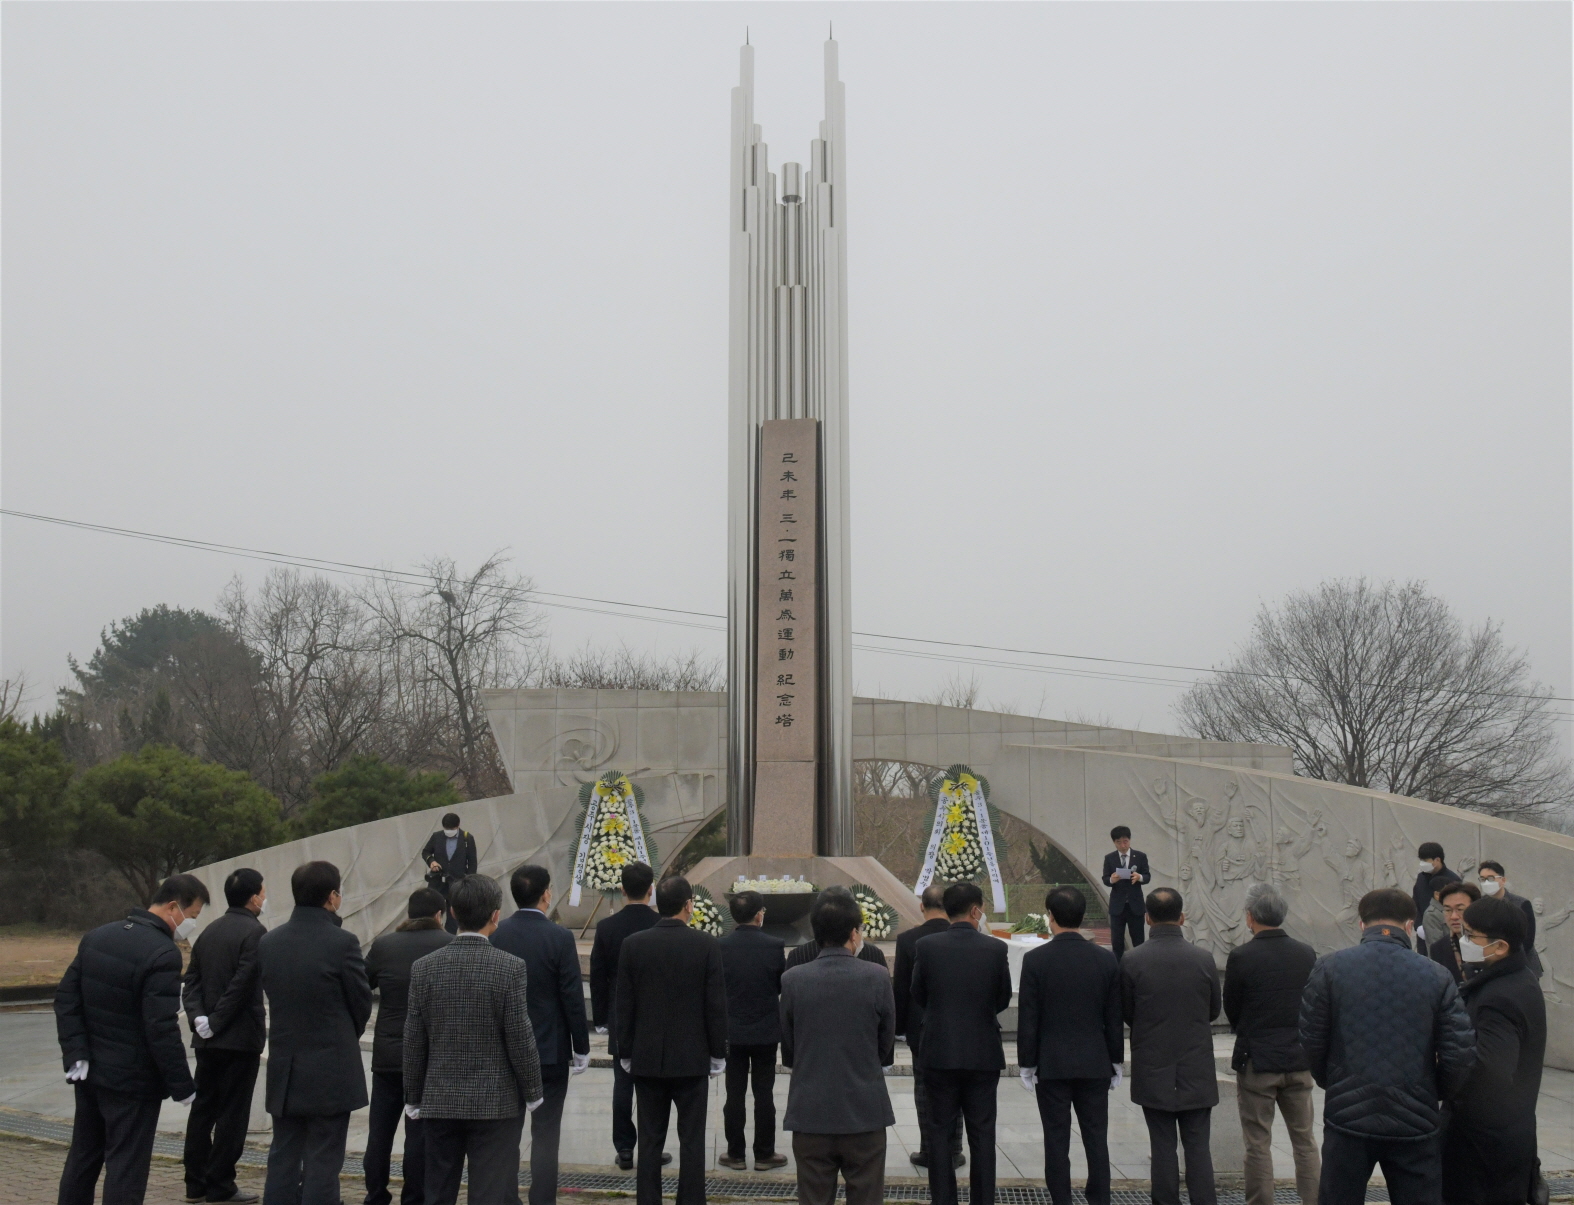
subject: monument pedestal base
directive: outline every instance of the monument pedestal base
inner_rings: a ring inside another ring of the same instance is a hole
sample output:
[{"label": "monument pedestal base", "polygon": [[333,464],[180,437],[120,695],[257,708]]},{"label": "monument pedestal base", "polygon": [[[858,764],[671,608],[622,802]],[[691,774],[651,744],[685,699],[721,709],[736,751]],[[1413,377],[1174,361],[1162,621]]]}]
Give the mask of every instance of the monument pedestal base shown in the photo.
[{"label": "monument pedestal base", "polygon": [[[835,885],[850,887],[861,882],[871,888],[899,914],[899,930],[923,924],[922,912],[910,886],[901,882],[874,857],[764,856],[741,856],[737,857],[707,857],[696,864],[687,875],[691,884],[706,887],[721,906],[725,906],[723,898],[737,880],[765,876],[775,878],[802,876],[820,890]],[[801,931],[808,937],[807,919]]]}]

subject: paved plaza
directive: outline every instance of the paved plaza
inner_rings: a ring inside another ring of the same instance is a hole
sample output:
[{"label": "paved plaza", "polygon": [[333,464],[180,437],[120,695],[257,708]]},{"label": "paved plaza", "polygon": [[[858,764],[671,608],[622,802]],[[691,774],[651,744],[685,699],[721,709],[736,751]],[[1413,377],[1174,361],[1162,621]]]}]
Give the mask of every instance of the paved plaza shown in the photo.
[{"label": "paved plaza", "polygon": [[[42,1009],[0,1013],[0,1108],[21,1115],[70,1121],[73,1096],[61,1073],[52,1012]],[[612,1076],[605,1054],[605,1038],[597,1038],[592,1052],[598,1065],[573,1080],[565,1110],[561,1154],[566,1171],[613,1172],[609,1117]],[[1033,1098],[1013,1075],[1000,1081],[997,1145],[998,1173],[1001,1184],[1042,1182],[1042,1135]],[[1574,1073],[1547,1069],[1538,1117],[1542,1159],[1548,1175],[1574,1168]],[[1140,1109],[1132,1105],[1126,1083],[1112,1095],[1110,1142],[1113,1176],[1117,1181],[1140,1182],[1148,1179],[1147,1136]],[[893,1179],[916,1176],[906,1156],[918,1145],[910,1075],[896,1074],[888,1082],[897,1123],[890,1130],[886,1176]],[[721,1130],[721,1083],[712,1081],[707,1138],[708,1169],[717,1170],[716,1157],[726,1153]],[[1275,1133],[1274,1155],[1277,1175],[1287,1180],[1294,1173],[1290,1153],[1281,1125]],[[167,1101],[160,1120],[161,1130],[172,1137],[183,1133],[187,1110]],[[352,1116],[348,1146],[353,1153],[365,1149],[367,1115],[364,1109]],[[785,1104],[789,1076],[780,1075],[775,1086],[778,1117]],[[1073,1137],[1073,1178],[1086,1175],[1078,1139]],[[1238,1125],[1229,1107],[1215,1112],[1214,1127]],[[1214,1040],[1224,1066],[1232,1038],[1220,1033]],[[768,1178],[791,1181],[792,1162]],[[668,1135],[667,1149],[677,1155],[675,1125]],[[908,1066],[907,1051],[899,1046],[899,1070]],[[784,1136],[778,1148],[790,1157],[790,1136]],[[256,1132],[251,1140],[265,1145],[267,1132]],[[1014,1047],[1007,1043],[1007,1060],[1014,1058]],[[369,1066],[369,1039],[363,1045]],[[0,1131],[8,1128],[0,1112]]]}]

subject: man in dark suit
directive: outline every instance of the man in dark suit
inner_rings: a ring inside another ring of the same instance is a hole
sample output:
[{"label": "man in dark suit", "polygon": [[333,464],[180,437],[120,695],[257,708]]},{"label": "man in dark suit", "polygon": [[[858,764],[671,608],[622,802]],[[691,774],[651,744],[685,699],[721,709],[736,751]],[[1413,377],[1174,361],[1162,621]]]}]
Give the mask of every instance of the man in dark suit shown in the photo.
[{"label": "man in dark suit", "polygon": [[[431,834],[421,853],[421,859],[426,868],[426,883],[446,898],[452,885],[468,875],[476,874],[478,867],[477,849],[474,836],[460,827],[460,818],[457,813],[448,813],[441,819],[442,829]],[[450,909],[446,928],[449,933],[457,932],[457,924]]]},{"label": "man in dark suit", "polygon": [[[1428,841],[1418,846],[1418,875],[1412,891],[1412,898],[1416,908],[1417,933],[1415,940],[1415,949],[1427,955],[1430,943],[1442,934],[1425,931],[1424,918],[1429,907],[1433,905],[1436,891],[1448,882],[1457,881],[1461,876],[1446,866],[1444,850],[1440,843]],[[1437,876],[1443,876],[1442,881],[1437,881]]]},{"label": "man in dark suit", "polygon": [[75,1113],[71,1143],[59,1184],[59,1205],[93,1205],[98,1177],[103,1170],[105,1202],[142,1202],[145,1193],[161,1103],[167,1096],[189,1106],[197,1092],[186,1061],[179,1028],[181,954],[174,941],[189,934],[209,897],[202,880],[183,874],[164,880],[147,909],[133,909],[125,918],[86,933],[55,994],[54,1007],[66,1079],[74,1085]]},{"label": "man in dark suit", "polygon": [[895,1121],[882,1070],[895,1060],[894,1004],[890,979],[884,972],[855,958],[863,916],[854,899],[829,894],[817,902],[811,922],[822,956],[787,973],[782,980],[781,1014],[783,1062],[793,1070],[783,1127],[792,1132],[800,1205],[835,1205],[838,1170],[845,1181],[847,1205],[880,1205],[883,1199],[886,1131]]},{"label": "man in dark suit", "polygon": [[589,1065],[589,1036],[577,947],[570,931],[548,919],[551,906],[550,873],[546,867],[526,864],[515,871],[509,885],[518,910],[499,925],[491,937],[492,945],[526,962],[529,1008],[545,1094],[545,1102],[531,1114],[531,1205],[551,1205],[556,1200],[561,1123],[569,1077],[583,1072]]},{"label": "man in dark suit", "polygon": [[[654,888],[654,872],[647,864],[636,862],[624,867],[620,875],[625,906],[615,914],[597,923],[590,961],[590,977],[593,1021],[598,1030],[608,1035],[608,1055],[613,1059],[612,1131],[617,1166],[624,1171],[633,1169],[637,1131],[633,1115],[634,1088],[632,1078],[623,1067],[615,1030],[615,990],[621,945],[628,936],[652,927],[659,917],[649,901]],[[669,1163],[671,1156],[663,1151],[662,1162]]]},{"label": "man in dark suit", "polygon": [[1482,898],[1502,898],[1521,909],[1527,926],[1523,951],[1530,970],[1538,978],[1543,974],[1543,968],[1535,947],[1536,929],[1536,918],[1532,901],[1509,890],[1505,870],[1501,862],[1493,860],[1483,860],[1478,867],[1479,890]]},{"label": "man in dark suit", "polygon": [[1428,942],[1430,958],[1449,972],[1458,987],[1463,985],[1466,967],[1461,956],[1461,941],[1463,933],[1463,916],[1468,907],[1483,896],[1476,884],[1460,880],[1445,885],[1438,901],[1443,911],[1445,931]]},{"label": "man in dark suit", "polygon": [[1023,1086],[1035,1092],[1044,1134],[1045,1176],[1053,1205],[1071,1205],[1070,1157],[1071,1115],[1074,1107],[1087,1162],[1086,1199],[1089,1205],[1109,1205],[1110,1171],[1107,1135],[1109,1095],[1125,1056],[1118,963],[1112,954],[1081,935],[1087,900],[1075,887],[1058,887],[1048,893],[1045,902],[1052,939],[1023,959],[1019,997],[1018,1058]]},{"label": "man in dark suit", "polygon": [[957,1205],[956,1170],[949,1159],[932,1157],[951,1148],[953,1130],[965,1118],[970,1156],[970,1200],[976,1205],[992,1205],[994,1197],[996,1097],[1000,1072],[1005,1066],[998,1013],[1010,1006],[1012,990],[1006,943],[978,930],[985,912],[982,892],[975,883],[954,883],[944,891],[943,904],[950,924],[947,930],[923,938],[917,943],[910,1002],[924,1009],[921,1048],[931,1112],[929,1185],[935,1205]]},{"label": "man in dark suit", "polygon": [[[786,969],[791,969],[817,959],[821,949],[817,941],[811,939],[793,948],[787,956]],[[862,941],[856,956],[860,959],[884,967],[888,966],[887,960],[883,952],[872,942]],[[822,899],[829,895],[840,895],[848,899],[854,899],[850,889],[842,885],[832,885],[825,888],[820,894]]]},{"label": "man in dark suit", "polygon": [[1536,1114],[1546,1043],[1546,1010],[1543,994],[1524,957],[1525,926],[1522,912],[1509,900],[1487,898],[1472,904],[1465,912],[1462,945],[1467,960],[1479,969],[1459,991],[1475,1031],[1477,1059],[1463,1090],[1451,1105],[1443,1149],[1443,1200],[1449,1205],[1516,1205],[1533,1199],[1539,1174]]},{"label": "man in dark suit", "polygon": [[452,942],[412,964],[405,1026],[403,1079],[407,1115],[421,1122],[426,1144],[425,1200],[430,1205],[455,1205],[465,1164],[469,1163],[468,1200],[476,1205],[502,1205],[517,1198],[521,1114],[541,1108],[543,1089],[528,1005],[527,968],[523,961],[492,946],[488,939],[496,930],[503,896],[497,882],[477,874],[455,883],[448,902],[461,930]]},{"label": "man in dark suit", "polygon": [[1112,951],[1118,960],[1125,953],[1128,931],[1132,947],[1140,946],[1144,940],[1144,901],[1143,886],[1150,878],[1147,854],[1131,849],[1131,830],[1122,824],[1112,829],[1110,835],[1116,849],[1105,855],[1102,876],[1103,882],[1110,887],[1108,910],[1110,921]]},{"label": "man in dark suit", "polygon": [[1217,1205],[1210,1149],[1210,1111],[1219,1100],[1210,1024],[1221,1012],[1221,986],[1212,954],[1188,943],[1182,934],[1183,902],[1179,892],[1163,886],[1148,893],[1146,904],[1151,940],[1129,952],[1120,962],[1124,1018],[1131,1027],[1132,1102],[1142,1107],[1149,1132],[1153,1205],[1180,1205],[1177,1128],[1185,1151],[1186,1183],[1192,1205]]},{"label": "man in dark suit", "polygon": [[265,1204],[338,1205],[350,1112],[368,1105],[368,1097],[359,1041],[372,1010],[372,996],[358,939],[340,926],[341,876],[333,864],[317,860],[298,867],[290,878],[295,907],[289,921],[263,936],[259,945],[260,978],[268,998],[271,1024],[265,1106],[274,1119],[264,1196]]},{"label": "man in dark suit", "polygon": [[196,1064],[197,1097],[189,1118],[183,1159],[187,1200],[249,1202],[258,1198],[238,1191],[235,1180],[236,1164],[244,1149],[255,1084],[266,1039],[266,1024],[258,960],[258,944],[266,930],[259,918],[267,899],[261,873],[249,868],[233,871],[224,882],[227,912],[209,924],[195,942],[183,984],[183,1004],[192,1030]]},{"label": "man in dark suit", "polygon": [[731,898],[730,908],[736,927],[720,939],[727,994],[728,1038],[725,1103],[723,1113],[727,1152],[717,1163],[734,1170],[746,1170],[746,1100],[752,1082],[755,1106],[754,1156],[757,1171],[784,1166],[787,1158],[775,1151],[775,1110],[773,1092],[777,1046],[780,1040],[780,996],[786,942],[763,932],[765,901],[758,892],[744,890]]},{"label": "man in dark suit", "polygon": [[[903,931],[897,936],[893,985],[898,1037],[904,1038],[913,1056],[913,1094],[919,1129],[919,1150],[909,1153],[909,1161],[915,1166],[928,1168],[929,1158],[930,1109],[920,1052],[925,1011],[911,1002],[911,985],[917,942],[923,938],[947,930],[950,925],[943,904],[944,886],[931,883],[923,892],[920,901],[924,921],[920,926]],[[954,1168],[966,1163],[962,1151],[961,1126],[953,1128],[951,1154]]]},{"label": "man in dark suit", "polygon": [[392,1199],[388,1188],[393,1140],[403,1116],[405,1135],[402,1160],[403,1182],[400,1205],[425,1205],[425,1147],[423,1123],[404,1116],[403,1045],[411,969],[415,961],[446,946],[453,938],[443,929],[445,898],[431,888],[422,887],[413,892],[407,904],[407,918],[395,931],[376,938],[365,955],[368,983],[380,995],[372,1055],[372,1082],[368,1134],[363,1162],[367,1192],[364,1205],[389,1205]]},{"label": "man in dark suit", "polygon": [[1258,882],[1248,889],[1245,900],[1247,925],[1254,935],[1250,941],[1233,949],[1228,956],[1223,992],[1223,1008],[1236,1035],[1231,1064],[1237,1075],[1237,1100],[1245,1147],[1244,1175],[1247,1205],[1274,1205],[1274,1168],[1270,1146],[1275,1109],[1282,1113],[1291,1141],[1299,1195],[1303,1201],[1316,1202],[1319,1193],[1320,1161],[1313,1121],[1313,1080],[1299,1036],[1299,1012],[1302,995],[1317,959],[1313,947],[1289,937],[1282,928],[1289,906],[1273,885]]},{"label": "man in dark suit", "polygon": [[615,1026],[623,1068],[634,1078],[638,1108],[639,1155],[637,1177],[637,1205],[659,1205],[661,1198],[661,1158],[672,1108],[676,1105],[680,1153],[676,1205],[704,1205],[706,1096],[707,1078],[725,1071],[727,1004],[721,949],[716,939],[690,926],[694,896],[687,880],[676,875],[660,882],[655,893],[660,920],[653,927],[624,939],[619,958]]}]

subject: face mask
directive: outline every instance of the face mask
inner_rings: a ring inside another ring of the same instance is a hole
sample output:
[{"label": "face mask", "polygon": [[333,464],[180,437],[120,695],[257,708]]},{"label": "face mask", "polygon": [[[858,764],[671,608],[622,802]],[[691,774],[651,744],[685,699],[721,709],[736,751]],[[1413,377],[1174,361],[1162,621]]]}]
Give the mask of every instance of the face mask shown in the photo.
[{"label": "face mask", "polygon": [[458,837],[458,829],[444,829],[443,832],[445,837],[450,839]]},{"label": "face mask", "polygon": [[258,915],[260,916],[266,914],[268,909],[268,900],[264,898],[259,907]]},{"label": "face mask", "polygon": [[1476,964],[1484,963],[1486,961],[1485,948],[1467,937],[1462,937],[1460,943],[1460,955],[1462,962]]},{"label": "face mask", "polygon": [[1433,871],[1432,862],[1423,860],[1417,863],[1418,872],[1423,873],[1427,873]]},{"label": "face mask", "polygon": [[186,940],[195,929],[197,924],[197,920],[188,917],[184,919],[175,927],[174,935],[177,940]]},{"label": "face mask", "polygon": [[1502,886],[1501,880],[1480,880],[1480,889],[1484,896],[1494,896],[1501,890]]}]

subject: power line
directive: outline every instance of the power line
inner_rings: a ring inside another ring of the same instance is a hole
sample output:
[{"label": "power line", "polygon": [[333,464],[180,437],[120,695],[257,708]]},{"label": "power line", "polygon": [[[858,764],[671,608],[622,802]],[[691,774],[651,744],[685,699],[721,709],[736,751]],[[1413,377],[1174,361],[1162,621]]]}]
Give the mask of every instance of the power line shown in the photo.
[{"label": "power line", "polygon": [[[0,515],[99,533],[232,556],[294,568],[328,572],[370,580],[394,580],[413,585],[427,585],[431,578],[420,573],[170,535],[2,508]],[[535,589],[528,592],[541,606],[711,631],[725,631],[725,615],[714,613]],[[1194,666],[907,636],[854,630],[853,636],[954,649],[1040,657],[1190,673],[1280,680],[1274,675],[1224,668]],[[1027,663],[855,643],[857,651],[1087,679],[1157,686],[1192,686],[1196,681],[1114,671],[1050,667]],[[1574,702],[1574,697],[1486,691],[1464,691],[1460,693],[1549,702]],[[722,624],[698,623],[692,619],[722,620]],[[1574,718],[1570,713],[1556,712],[1557,717]],[[667,619],[666,615],[692,617],[688,619]],[[496,594],[502,588],[480,588]]]}]

